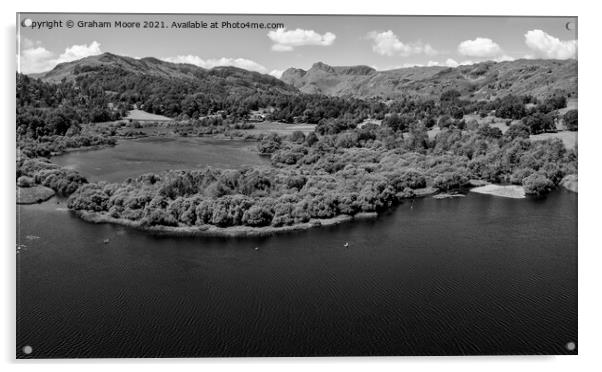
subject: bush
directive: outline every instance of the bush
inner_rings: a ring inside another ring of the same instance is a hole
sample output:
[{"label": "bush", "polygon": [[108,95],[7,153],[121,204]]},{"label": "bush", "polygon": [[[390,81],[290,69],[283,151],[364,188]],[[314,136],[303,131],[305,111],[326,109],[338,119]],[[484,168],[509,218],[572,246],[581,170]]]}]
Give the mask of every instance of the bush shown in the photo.
[{"label": "bush", "polygon": [[526,177],[523,181],[523,185],[526,194],[531,195],[538,197],[543,196],[552,190],[554,186],[554,183],[542,174],[538,173],[534,173]]},{"label": "bush", "polygon": [[435,177],[433,182],[433,186],[440,190],[445,191],[449,191],[454,189],[458,189],[464,186],[469,182],[469,178],[466,172],[461,170],[456,171],[445,172]]},{"label": "bush", "polygon": [[17,179],[17,186],[22,187],[31,187],[35,185],[34,179],[31,177],[26,176],[22,176]]},{"label": "bush", "polygon": [[282,140],[278,134],[274,133],[267,136],[260,141],[257,146],[258,150],[260,154],[271,154],[278,150],[281,146]]},{"label": "bush", "polygon": [[141,222],[143,226],[158,226],[156,225],[165,226],[177,226],[178,224],[177,220],[169,213],[163,209],[154,209],[143,218]]},{"label": "bush", "polygon": [[509,119],[520,119],[524,117],[526,113],[525,106],[521,98],[513,95],[508,95],[495,102],[498,106],[495,112],[495,116],[502,118]]},{"label": "bush", "polygon": [[305,140],[306,139],[304,133],[300,131],[294,131],[291,135],[291,142],[299,144],[302,144]]},{"label": "bush", "polygon": [[452,125],[452,120],[450,116],[448,115],[442,115],[444,116],[440,117],[437,124],[441,129],[448,128]]},{"label": "bush", "polygon": [[479,126],[479,124],[477,120],[475,119],[471,119],[466,122],[466,129],[471,130],[477,130]]},{"label": "bush", "polygon": [[563,117],[566,128],[571,131],[577,131],[578,129],[578,110],[568,110]]},{"label": "bush", "polygon": [[512,124],[504,134],[505,137],[511,140],[513,140],[517,138],[525,138],[525,139],[529,138],[529,130],[527,126],[525,124],[521,123],[514,123],[516,124]]},{"label": "bush", "polygon": [[531,134],[537,134],[551,131],[555,130],[554,121],[552,116],[548,114],[538,112],[524,118],[523,123],[529,130]]},{"label": "bush", "polygon": [[307,146],[312,147],[315,143],[319,141],[318,137],[317,136],[314,132],[310,132],[306,137],[305,142]]},{"label": "bush", "polygon": [[492,127],[488,125],[481,125],[477,131],[478,135],[486,138],[497,139],[501,138],[502,137],[502,133],[500,129],[496,127]]},{"label": "bush", "polygon": [[272,222],[273,214],[270,210],[264,207],[260,206],[252,206],[245,212],[242,218],[242,222],[246,225],[253,226],[264,226],[268,225]]}]

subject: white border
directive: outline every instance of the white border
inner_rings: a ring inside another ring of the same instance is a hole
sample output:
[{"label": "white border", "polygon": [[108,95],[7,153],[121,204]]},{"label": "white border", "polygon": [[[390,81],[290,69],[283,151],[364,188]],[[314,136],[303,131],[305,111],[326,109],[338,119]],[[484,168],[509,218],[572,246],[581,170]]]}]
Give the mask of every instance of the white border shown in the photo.
[{"label": "white border", "polygon": [[[1,174],[5,175],[1,200],[3,239],[3,302],[0,308],[3,332],[0,338],[1,363],[9,370],[33,370],[41,367],[46,371],[81,370],[104,371],[108,368],[122,370],[133,368],[132,364],[142,364],[147,371],[160,371],[172,364],[184,370],[226,369],[304,371],[308,369],[343,369],[347,371],[358,371],[373,368],[398,371],[402,368],[418,368],[429,371],[505,371],[519,369],[554,371],[591,370],[600,365],[599,337],[602,333],[600,326],[600,276],[602,260],[602,245],[599,238],[601,204],[594,187],[601,184],[599,159],[602,122],[596,114],[600,105],[600,57],[599,40],[601,19],[592,2],[562,1],[553,0],[541,1],[507,0],[497,2],[429,0],[412,2],[371,0],[353,4],[349,1],[329,2],[323,0],[279,1],[237,1],[223,0],[212,2],[196,1],[140,2],[117,0],[105,0],[96,2],[70,1],[29,0],[25,2],[4,1],[2,7],[2,41],[5,58],[1,59],[3,83],[2,96],[4,120],[1,126],[3,145],[1,149],[3,157]],[[580,121],[579,254],[579,356],[545,357],[441,357],[333,358],[207,359],[151,360],[97,360],[15,361],[15,230],[14,161],[15,137],[14,133],[15,101],[15,15],[16,11],[29,12],[146,12],[191,13],[372,14],[503,15],[538,15],[579,16],[579,98]]]}]

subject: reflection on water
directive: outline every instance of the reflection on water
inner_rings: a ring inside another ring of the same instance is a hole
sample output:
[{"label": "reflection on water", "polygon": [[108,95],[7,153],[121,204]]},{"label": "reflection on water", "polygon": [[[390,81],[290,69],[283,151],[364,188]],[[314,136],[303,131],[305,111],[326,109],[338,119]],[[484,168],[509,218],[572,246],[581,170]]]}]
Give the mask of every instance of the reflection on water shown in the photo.
[{"label": "reflection on water", "polygon": [[219,168],[239,168],[248,165],[252,166],[269,164],[269,159],[261,157],[254,150],[255,143],[251,142],[218,140],[209,138],[189,137],[149,137],[133,140],[120,140],[116,146],[92,151],[76,151],[53,157],[52,161],[62,166],[79,171],[91,181],[105,180],[111,182],[120,182],[129,177],[133,177],[151,172],[159,172],[172,169],[198,168],[208,166],[213,166]]},{"label": "reflection on water", "polygon": [[110,357],[380,355],[575,353],[565,350],[567,342],[577,341],[577,194],[558,190],[543,201],[505,199],[491,196],[470,194],[465,198],[445,200],[426,199],[402,205],[372,220],[258,239],[180,238],[154,236],[119,226],[87,224],[64,210],[64,202],[54,198],[42,205],[18,206],[21,216],[18,240],[27,246],[17,254],[18,272],[17,355],[25,344],[34,347],[32,357]]}]

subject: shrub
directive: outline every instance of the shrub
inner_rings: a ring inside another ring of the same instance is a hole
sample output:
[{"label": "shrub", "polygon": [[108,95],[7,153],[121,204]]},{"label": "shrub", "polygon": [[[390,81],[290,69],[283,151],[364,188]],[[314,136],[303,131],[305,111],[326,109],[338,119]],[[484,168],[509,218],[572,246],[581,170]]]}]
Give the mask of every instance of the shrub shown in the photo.
[{"label": "shrub", "polygon": [[438,125],[441,129],[448,128],[452,125],[452,120],[450,116],[448,115],[444,115],[438,119]]},{"label": "shrub", "polygon": [[551,115],[546,114],[538,112],[524,118],[523,123],[529,130],[531,134],[537,134],[545,132],[552,131],[555,129],[554,125],[554,121]]},{"label": "shrub", "polygon": [[565,113],[563,117],[566,128],[571,131],[577,131],[578,129],[578,110],[570,110]]},{"label": "shrub", "polygon": [[524,117],[526,113],[525,106],[521,98],[513,95],[507,95],[500,100],[496,102],[498,106],[495,112],[495,116],[507,119],[520,119]]},{"label": "shrub", "polygon": [[523,185],[526,194],[531,195],[538,197],[543,196],[552,190],[555,184],[544,175],[539,173],[534,173],[523,179]]},{"label": "shrub", "polygon": [[511,140],[513,140],[517,138],[525,138],[525,139],[529,138],[529,130],[527,126],[525,124],[521,123],[514,123],[516,124],[512,124],[504,134],[505,137]]},{"label": "shrub", "polygon": [[31,187],[35,185],[34,179],[31,177],[26,176],[22,176],[17,179],[17,186],[22,187]]},{"label": "shrub", "polygon": [[299,144],[302,144],[305,140],[306,139],[304,133],[300,131],[294,131],[291,135],[291,142]]},{"label": "shrub", "polygon": [[242,222],[246,225],[253,226],[264,226],[268,225],[272,222],[273,214],[270,210],[262,206],[252,206],[245,212],[242,218]]}]

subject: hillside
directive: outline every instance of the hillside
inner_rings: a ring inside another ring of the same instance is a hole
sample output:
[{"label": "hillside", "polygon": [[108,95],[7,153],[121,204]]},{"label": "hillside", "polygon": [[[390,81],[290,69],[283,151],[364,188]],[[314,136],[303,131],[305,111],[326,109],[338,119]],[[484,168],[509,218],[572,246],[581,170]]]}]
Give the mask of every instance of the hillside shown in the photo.
[{"label": "hillside", "polygon": [[226,80],[222,83],[231,84],[240,83],[235,79],[243,79],[247,81],[241,85],[257,87],[257,84],[272,85],[285,91],[296,92],[294,88],[288,86],[272,76],[228,66],[223,66],[207,69],[190,64],[176,63],[167,62],[153,57],[148,57],[139,59],[107,53],[88,57],[78,60],[59,64],[49,71],[44,73],[29,75],[43,81],[53,83],[57,83],[64,79],[68,81],[107,71],[118,71],[123,74],[143,75],[156,78],[177,79],[201,82],[205,80]]},{"label": "hillside", "polygon": [[125,79],[131,84],[133,80],[159,81],[169,85],[179,84],[188,91],[191,87],[195,93],[213,93],[217,95],[229,95],[237,93],[246,94],[262,92],[285,94],[299,94],[298,90],[269,75],[228,66],[221,66],[210,69],[206,69],[190,64],[183,64],[167,62],[151,57],[138,59],[108,53],[87,57],[79,60],[59,64],[49,72],[29,75],[49,83],[59,83],[64,79],[68,82],[73,81],[91,83],[97,81],[102,82],[107,91],[111,92],[122,93],[132,86],[124,86],[114,79]]},{"label": "hillside", "polygon": [[272,76],[233,67],[218,67],[206,69],[190,64],[179,64],[167,62],[154,58],[135,59],[108,53],[87,57],[76,61],[59,64],[50,71],[29,76],[48,84],[65,84],[73,86],[79,94],[96,101],[119,103],[134,104],[148,112],[173,117],[180,114],[185,114],[192,117],[227,108],[243,107],[253,109],[284,95],[296,95],[300,93],[297,89]]},{"label": "hillside", "polygon": [[378,71],[366,66],[334,67],[320,62],[316,63],[308,70],[290,68],[283,73],[281,79],[306,93],[315,93],[338,96],[352,96],[362,98],[379,96],[385,98],[394,98],[402,95],[415,96],[439,96],[444,90],[455,89],[461,92],[464,97],[476,99],[488,99],[509,94],[530,94],[539,98],[547,96],[557,90],[563,90],[575,98],[577,94],[577,62],[573,60],[530,60],[523,59],[509,62],[485,62],[453,68],[437,66],[429,67],[414,67],[383,71]]}]

